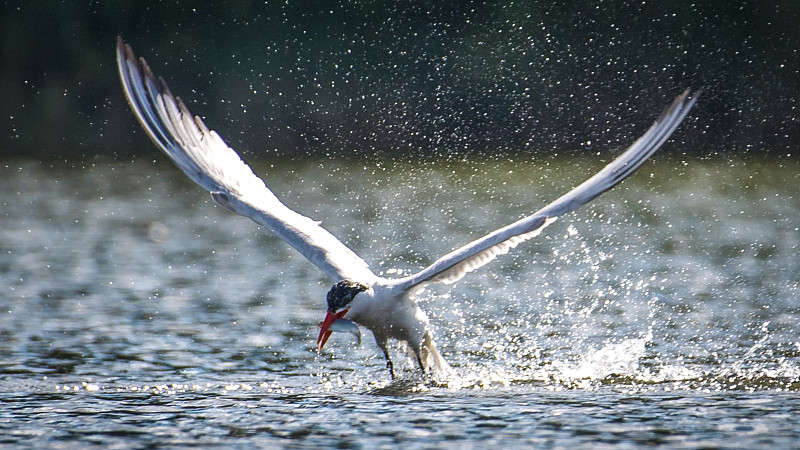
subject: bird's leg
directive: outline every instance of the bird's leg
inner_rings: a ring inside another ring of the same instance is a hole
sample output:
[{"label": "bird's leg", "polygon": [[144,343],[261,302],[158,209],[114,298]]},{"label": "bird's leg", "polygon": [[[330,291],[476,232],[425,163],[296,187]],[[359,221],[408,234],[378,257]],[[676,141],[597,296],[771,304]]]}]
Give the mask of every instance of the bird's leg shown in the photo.
[{"label": "bird's leg", "polygon": [[409,349],[412,350],[408,353],[413,353],[414,358],[418,364],[419,368],[424,375],[427,371],[423,362],[423,353],[422,355],[423,349],[418,345],[413,345],[409,343]]},{"label": "bird's leg", "polygon": [[388,344],[386,339],[378,339],[376,336],[376,342],[379,347],[382,351],[384,355],[386,362],[386,366],[390,373],[391,378],[393,381],[396,379],[395,374],[393,368],[393,363],[390,356],[387,345]]},{"label": "bird's leg", "polygon": [[391,379],[394,380],[396,379],[395,374],[393,368],[393,363],[386,348],[383,348],[384,355],[386,360],[386,366],[388,369],[390,373]]},{"label": "bird's leg", "polygon": [[431,343],[428,331],[426,330],[421,340],[413,339],[407,342],[407,349],[410,357],[411,355],[417,363],[423,375],[426,375],[430,366],[427,364],[430,360],[431,355],[429,350]]},{"label": "bird's leg", "polygon": [[422,360],[419,353],[415,352],[416,359],[423,374],[427,373],[426,372],[426,370]]}]

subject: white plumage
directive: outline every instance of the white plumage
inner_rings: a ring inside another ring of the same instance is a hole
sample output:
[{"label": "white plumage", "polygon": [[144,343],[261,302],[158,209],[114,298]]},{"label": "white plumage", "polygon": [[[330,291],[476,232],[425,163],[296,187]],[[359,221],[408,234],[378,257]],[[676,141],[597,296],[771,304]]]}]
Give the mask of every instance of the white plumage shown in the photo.
[{"label": "white plumage", "polygon": [[320,350],[330,334],[331,328],[346,329],[345,318],[369,329],[387,358],[387,367],[394,373],[387,349],[388,339],[395,339],[408,345],[423,370],[446,374],[451,370],[439,353],[430,334],[427,317],[414,300],[414,296],[429,283],[450,284],[537,235],[558,216],[589,202],[630,175],[668,139],[695,103],[700,92],[691,95],[687,89],[666,109],[645,134],[616,159],[588,180],[538,211],[449,253],[415,274],[397,279],[389,279],[375,275],[365,261],[316,222],[286,207],[218,135],[207,128],[200,118],[192,115],[178,97],[173,96],[162,79],[156,79],[143,59],[136,59],[131,48],[118,37],[117,61],[122,83],[130,105],[147,133],[184,173],[212,194],[212,198],[223,207],[268,228],[335,280],[341,280],[328,293],[328,314],[321,328],[318,343]]}]

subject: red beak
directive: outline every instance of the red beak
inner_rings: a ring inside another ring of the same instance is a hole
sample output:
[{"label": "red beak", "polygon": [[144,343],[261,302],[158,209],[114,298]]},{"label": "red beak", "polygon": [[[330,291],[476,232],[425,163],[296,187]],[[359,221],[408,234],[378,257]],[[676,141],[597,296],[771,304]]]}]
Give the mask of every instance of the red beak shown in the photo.
[{"label": "red beak", "polygon": [[336,313],[329,310],[321,326],[317,341],[318,351],[321,351],[324,346],[332,333],[329,329],[335,320],[342,318],[346,315],[350,308],[348,308]]}]

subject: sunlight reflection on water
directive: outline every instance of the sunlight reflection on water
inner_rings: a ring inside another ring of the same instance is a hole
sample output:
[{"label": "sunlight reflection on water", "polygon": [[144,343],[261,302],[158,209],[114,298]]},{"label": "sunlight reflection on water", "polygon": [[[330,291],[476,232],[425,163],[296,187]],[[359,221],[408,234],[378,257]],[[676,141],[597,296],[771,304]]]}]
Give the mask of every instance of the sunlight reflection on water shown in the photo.
[{"label": "sunlight reflection on water", "polygon": [[[361,347],[348,335],[335,336],[319,356],[313,347],[329,281],[304,259],[247,220],[223,212],[169,164],[106,163],[83,169],[29,163],[1,168],[0,186],[6,194],[0,219],[1,332],[0,395],[8,444],[32,437],[45,446],[70,434],[66,441],[123,445],[151,432],[153,442],[222,444],[303,442],[309,445],[386,445],[394,443],[495,442],[506,444],[666,443],[674,445],[787,443],[798,437],[796,401],[800,390],[800,337],[797,333],[800,233],[796,225],[798,163],[784,161],[706,160],[683,166],[661,156],[639,174],[593,204],[552,224],[542,236],[448,289],[434,288],[420,300],[433,322],[435,337],[459,377],[438,384],[407,371],[398,382],[390,382],[381,356],[367,334]],[[257,171],[286,203],[319,220],[386,274],[417,269],[449,250],[542,205],[597,168],[561,161],[512,163],[489,159],[457,163],[430,160],[423,164],[314,161],[300,167],[284,161]],[[153,419],[169,427],[151,429]]]}]

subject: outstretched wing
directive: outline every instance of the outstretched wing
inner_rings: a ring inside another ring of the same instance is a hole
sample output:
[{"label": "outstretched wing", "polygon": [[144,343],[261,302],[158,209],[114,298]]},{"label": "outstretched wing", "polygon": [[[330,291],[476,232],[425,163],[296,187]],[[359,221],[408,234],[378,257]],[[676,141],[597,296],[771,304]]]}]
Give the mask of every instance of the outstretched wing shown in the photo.
[{"label": "outstretched wing", "polygon": [[691,96],[688,88],[667,108],[645,134],[632,144],[626,151],[591,178],[535,213],[472,242],[442,257],[426,268],[415,274],[397,281],[398,287],[414,291],[422,288],[429,283],[441,283],[450,284],[460,279],[466,274],[479,268],[523,242],[536,236],[559,215],[569,212],[587,203],[614,186],[632,173],[668,139],[690,110],[698,98],[700,91]]},{"label": "outstretched wing", "polygon": [[239,157],[233,149],[227,146],[217,133],[208,129],[199,117],[193,116],[179,98],[173,96],[162,78],[156,79],[144,59],[137,59],[130,46],[124,43],[120,37],[117,42],[117,64],[126,96],[135,114],[147,133],[160,149],[170,157],[175,164],[195,182],[211,192],[215,201],[229,210],[247,217],[268,228],[329,275],[339,280],[348,279],[369,284],[377,278],[369,268],[366,262],[312,219],[297,213],[284,205]]}]

